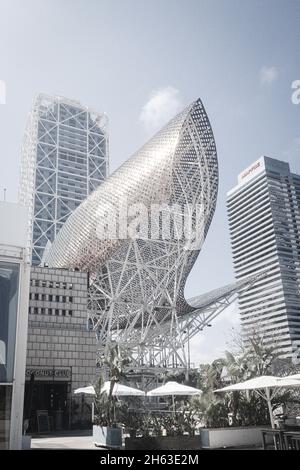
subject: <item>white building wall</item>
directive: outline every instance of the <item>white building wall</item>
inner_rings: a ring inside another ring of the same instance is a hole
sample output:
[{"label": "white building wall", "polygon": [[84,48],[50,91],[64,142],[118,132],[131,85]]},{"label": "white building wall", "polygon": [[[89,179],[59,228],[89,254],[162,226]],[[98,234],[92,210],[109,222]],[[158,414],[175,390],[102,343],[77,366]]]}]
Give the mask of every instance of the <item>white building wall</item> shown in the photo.
[{"label": "white building wall", "polygon": [[300,337],[300,179],[297,175],[292,174],[287,163],[265,157],[264,156],[239,175],[238,180],[238,185],[229,192],[227,201],[233,260],[236,278],[241,279],[248,275],[268,269],[268,275],[247,291],[239,296],[239,308],[241,316],[242,328],[245,340],[255,330],[261,330],[267,344],[275,343],[280,351],[283,357],[294,357]]},{"label": "white building wall", "polygon": [[[25,364],[27,336],[29,285],[30,266],[26,247],[27,215],[27,209],[17,204],[4,202],[0,202],[0,218],[1,222],[0,241],[0,264],[3,266],[8,263],[19,267],[18,289],[17,312],[15,330],[12,332],[12,325],[9,326],[9,336],[15,338],[15,346],[14,351],[5,344],[2,347],[5,356],[13,353],[13,376],[11,382],[0,383],[1,387],[12,387],[12,395],[10,412],[6,429],[9,429],[9,440],[8,445],[10,449],[21,449],[22,443],[23,411],[25,376]],[[0,428],[1,439],[0,448],[2,448],[3,442],[3,429]],[[8,361],[8,357],[1,357],[1,360]],[[3,310],[1,315],[6,315]]]}]

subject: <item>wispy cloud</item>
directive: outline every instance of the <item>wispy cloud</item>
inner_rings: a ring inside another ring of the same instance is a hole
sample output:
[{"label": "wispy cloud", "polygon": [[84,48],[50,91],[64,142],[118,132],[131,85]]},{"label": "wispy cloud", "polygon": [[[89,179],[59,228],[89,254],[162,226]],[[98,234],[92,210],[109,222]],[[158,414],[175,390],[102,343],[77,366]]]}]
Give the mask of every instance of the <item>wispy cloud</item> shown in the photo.
[{"label": "wispy cloud", "polygon": [[152,92],[149,99],[142,109],[139,118],[148,132],[154,132],[156,131],[165,124],[178,113],[182,106],[179,90],[171,86],[167,86],[156,90]]},{"label": "wispy cloud", "polygon": [[274,66],[263,66],[260,71],[259,76],[260,74],[260,84],[263,85],[268,85],[274,82],[278,77],[278,69]]}]

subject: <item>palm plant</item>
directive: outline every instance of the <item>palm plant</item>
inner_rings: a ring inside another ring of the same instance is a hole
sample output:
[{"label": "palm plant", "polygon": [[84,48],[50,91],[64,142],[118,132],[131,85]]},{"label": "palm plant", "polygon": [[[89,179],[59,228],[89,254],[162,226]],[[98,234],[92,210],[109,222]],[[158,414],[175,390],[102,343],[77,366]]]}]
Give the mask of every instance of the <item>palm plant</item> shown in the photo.
[{"label": "palm plant", "polygon": [[[235,339],[235,351],[226,351],[224,357],[214,361],[210,364],[200,365],[198,386],[204,391],[201,397],[193,400],[194,405],[202,414],[203,420],[207,426],[220,426],[229,425],[229,421],[228,416],[231,415],[233,425],[243,425],[268,424],[269,420],[265,401],[259,396],[253,392],[245,395],[238,392],[222,395],[213,394],[213,390],[220,388],[229,383],[236,383],[258,376],[272,374],[276,366],[278,371],[283,373],[277,375],[284,375],[287,364],[282,364],[278,358],[276,343],[271,346],[265,345],[263,336],[257,332],[248,337],[248,345],[245,347],[242,341]],[[278,395],[274,402],[274,408],[292,399],[292,392],[286,392]],[[223,375],[226,370],[226,376]]]},{"label": "palm plant", "polygon": [[128,358],[121,354],[118,344],[114,344],[109,351],[108,356],[104,356],[98,361],[98,365],[108,377],[110,382],[110,387],[108,393],[101,391],[104,383],[103,375],[100,375],[95,387],[95,411],[96,409],[95,423],[101,426],[113,427],[122,419],[128,407],[126,403],[119,401],[113,394],[114,387],[121,379],[126,377],[124,368],[129,362]]}]

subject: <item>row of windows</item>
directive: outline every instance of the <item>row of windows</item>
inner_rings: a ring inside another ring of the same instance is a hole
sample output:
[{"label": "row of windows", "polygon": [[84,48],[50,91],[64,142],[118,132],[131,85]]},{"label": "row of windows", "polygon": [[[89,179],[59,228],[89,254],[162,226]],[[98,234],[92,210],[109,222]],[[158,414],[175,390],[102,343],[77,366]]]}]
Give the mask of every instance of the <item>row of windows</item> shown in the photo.
[{"label": "row of windows", "polygon": [[51,301],[57,302],[61,302],[65,303],[68,302],[72,303],[73,301],[73,297],[71,296],[63,296],[48,294],[30,293],[30,300],[35,300],[40,301],[38,300],[44,301],[48,301],[53,302]]},{"label": "row of windows", "polygon": [[30,280],[30,284],[33,288],[34,285],[36,287],[59,288],[72,290],[73,289],[73,285],[72,283],[62,282],[53,281],[39,280],[32,279]]},{"label": "row of windows", "polygon": [[71,316],[73,315],[73,311],[72,310],[68,310],[62,309],[63,310],[57,309],[47,308],[29,307],[29,314],[39,314],[46,315],[44,314],[59,316],[59,315],[64,316],[68,315]]}]

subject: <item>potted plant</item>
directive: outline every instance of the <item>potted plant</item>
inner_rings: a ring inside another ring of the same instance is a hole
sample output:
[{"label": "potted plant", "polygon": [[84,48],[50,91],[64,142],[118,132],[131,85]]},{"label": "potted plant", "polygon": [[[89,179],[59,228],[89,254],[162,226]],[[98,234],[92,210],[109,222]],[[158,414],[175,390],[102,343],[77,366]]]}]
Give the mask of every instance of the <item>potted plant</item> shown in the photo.
[{"label": "potted plant", "polygon": [[118,448],[122,447],[122,418],[126,404],[120,402],[113,394],[115,384],[124,376],[123,367],[128,363],[127,359],[121,356],[118,345],[114,345],[110,350],[108,356],[102,359],[101,364],[98,363],[104,371],[106,371],[110,381],[110,387],[108,393],[102,391],[104,381],[101,375],[95,387],[95,396],[94,405],[95,411],[93,429],[93,440],[96,446],[111,448]]},{"label": "potted plant", "polygon": [[96,446],[111,448],[120,448],[122,445],[122,428],[118,425],[117,418],[117,409],[118,405],[115,397],[111,395],[112,391],[108,394],[101,392],[102,380],[100,379],[95,389],[96,393],[94,405],[95,405],[95,414],[93,426],[93,441]]},{"label": "potted plant", "polygon": [[172,449],[174,450],[201,449],[201,440],[199,435],[195,435],[196,424],[197,424],[194,413],[186,404],[181,411],[180,409],[175,413],[155,415],[144,414],[141,422],[139,422],[139,427],[138,431],[134,437],[125,438],[125,448],[129,450],[148,450],[161,449],[165,450]]}]

